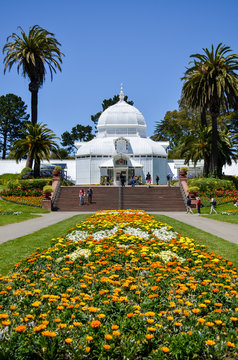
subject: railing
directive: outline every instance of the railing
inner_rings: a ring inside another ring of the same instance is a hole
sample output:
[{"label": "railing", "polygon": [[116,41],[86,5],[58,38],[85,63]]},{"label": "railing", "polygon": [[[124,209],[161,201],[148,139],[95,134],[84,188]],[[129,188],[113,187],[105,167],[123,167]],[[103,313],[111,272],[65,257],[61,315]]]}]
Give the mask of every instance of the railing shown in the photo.
[{"label": "railing", "polygon": [[54,192],[52,198],[52,210],[54,209],[54,205],[59,195],[60,189],[60,187],[61,181],[59,180]]},{"label": "railing", "polygon": [[181,181],[179,179],[179,184],[181,193],[184,201],[185,206],[187,206],[187,196]]}]

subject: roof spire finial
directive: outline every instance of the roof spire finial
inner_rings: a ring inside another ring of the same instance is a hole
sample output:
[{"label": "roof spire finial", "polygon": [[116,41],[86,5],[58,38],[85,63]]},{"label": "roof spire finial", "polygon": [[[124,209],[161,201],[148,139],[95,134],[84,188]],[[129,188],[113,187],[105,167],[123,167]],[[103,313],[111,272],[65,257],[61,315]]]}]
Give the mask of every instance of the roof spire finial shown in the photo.
[{"label": "roof spire finial", "polygon": [[121,89],[119,97],[120,101],[123,101],[124,99],[123,87],[123,83],[121,83]]}]

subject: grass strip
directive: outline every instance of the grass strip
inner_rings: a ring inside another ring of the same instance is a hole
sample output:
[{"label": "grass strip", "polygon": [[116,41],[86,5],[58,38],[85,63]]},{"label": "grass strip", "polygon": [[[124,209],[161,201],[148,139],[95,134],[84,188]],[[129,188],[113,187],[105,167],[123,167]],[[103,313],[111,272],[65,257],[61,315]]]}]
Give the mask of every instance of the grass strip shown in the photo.
[{"label": "grass strip", "polygon": [[233,262],[236,267],[238,267],[238,245],[230,242],[221,238],[184,223],[167,216],[163,215],[157,215],[153,214],[156,220],[165,222],[172,226],[174,229],[176,231],[182,235],[194,239],[198,243],[206,246],[207,250],[215,253]]},{"label": "grass strip", "polygon": [[206,215],[202,215],[200,216],[215,220],[219,221],[226,222],[234,224],[238,224],[238,215],[233,215],[233,214],[231,215],[211,214],[212,215],[208,214]]},{"label": "grass strip", "polygon": [[4,226],[4,225],[16,223],[31,219],[35,218],[40,217],[40,215],[36,215],[27,213],[28,214],[25,213],[18,215],[0,215],[0,226]]},{"label": "grass strip", "polygon": [[42,250],[48,248],[50,245],[51,239],[54,238],[66,235],[69,229],[73,227],[78,223],[90,216],[89,214],[83,214],[79,215],[76,215],[70,218],[57,223],[53,225],[49,226],[31,234],[11,240],[0,245],[0,274],[5,275],[12,269],[14,265],[22,259],[30,255],[35,252],[38,248]]}]

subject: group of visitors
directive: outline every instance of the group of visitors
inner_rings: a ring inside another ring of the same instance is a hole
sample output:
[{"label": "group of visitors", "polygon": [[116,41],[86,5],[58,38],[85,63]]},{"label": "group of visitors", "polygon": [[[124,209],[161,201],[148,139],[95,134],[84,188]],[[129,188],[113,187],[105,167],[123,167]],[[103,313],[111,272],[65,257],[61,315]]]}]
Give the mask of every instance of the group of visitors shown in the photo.
[{"label": "group of visitors", "polygon": [[88,204],[92,204],[92,200],[93,192],[92,188],[88,188],[87,193],[82,187],[79,192],[80,205],[84,205],[85,203],[85,199],[87,196],[87,202]]},{"label": "group of visitors", "polygon": [[[217,214],[217,212],[215,208],[216,204],[216,200],[211,196],[210,197],[210,203],[211,207],[210,210],[210,214],[214,213]],[[188,194],[187,199],[187,209],[186,213],[188,214],[189,213],[193,214],[193,212],[191,206],[191,199]],[[202,213],[201,212],[201,207],[204,205],[202,205],[200,197],[197,197],[196,200],[196,206],[198,214]]]}]

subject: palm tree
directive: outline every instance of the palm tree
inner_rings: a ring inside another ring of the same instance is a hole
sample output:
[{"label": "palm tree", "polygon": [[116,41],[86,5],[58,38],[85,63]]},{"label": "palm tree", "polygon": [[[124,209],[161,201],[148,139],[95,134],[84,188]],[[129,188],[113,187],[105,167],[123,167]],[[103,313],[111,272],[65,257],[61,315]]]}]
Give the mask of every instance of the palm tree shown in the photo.
[{"label": "palm tree", "polygon": [[[207,128],[200,126],[197,131],[192,133],[184,138],[184,142],[180,148],[180,156],[184,157],[186,164],[191,160],[196,164],[199,160],[204,160],[204,167],[203,172],[204,176],[208,175],[209,168],[208,167],[212,144],[212,129],[209,125]],[[232,160],[237,160],[237,152],[235,147],[237,146],[237,142],[234,136],[227,130],[218,129],[218,171],[221,176],[222,172],[222,167],[226,164],[231,165]]]},{"label": "palm tree", "polygon": [[[49,69],[52,81],[54,72],[55,74],[57,69],[61,71],[62,56],[65,56],[59,49],[60,43],[55,38],[53,33],[51,33],[37,25],[35,25],[30,28],[28,36],[19,26],[21,35],[14,33],[7,38],[7,42],[3,48],[3,53],[6,53],[4,60],[5,65],[4,70],[4,74],[8,68],[10,71],[14,64],[17,64],[17,73],[21,70],[24,77],[28,77],[30,81],[29,86],[29,90],[31,93],[31,120],[32,124],[37,124],[37,114],[38,94],[39,88],[44,84],[46,73],[46,69]],[[32,167],[32,160],[28,156],[27,167]]]},{"label": "palm tree", "polygon": [[207,109],[211,115],[212,123],[212,138],[211,151],[210,172],[216,175],[218,174],[218,137],[217,120],[222,110],[228,110],[231,108],[235,108],[238,94],[238,76],[236,72],[238,69],[238,54],[230,54],[231,48],[220,43],[214,51],[213,44],[210,52],[207,48],[203,49],[204,54],[193,54],[190,56],[194,59],[191,66],[186,71],[183,78],[184,82],[182,90],[182,96],[190,107],[197,109],[198,108],[203,114]]},{"label": "palm tree", "polygon": [[47,128],[45,124],[30,124],[26,125],[26,130],[21,130],[23,137],[15,142],[12,149],[12,153],[14,158],[18,161],[28,154],[34,159],[34,176],[39,178],[40,172],[40,161],[45,159],[48,160],[50,159],[51,151],[57,152],[58,148],[58,144],[53,140],[59,139],[51,130]]},{"label": "palm tree", "polygon": [[197,130],[190,134],[185,137],[183,143],[180,147],[180,156],[185,159],[185,164],[192,160],[195,166],[199,160],[204,160],[203,175],[207,177],[209,172],[209,161],[211,150],[211,139],[212,131],[211,127],[205,128],[207,127],[200,126]]}]

